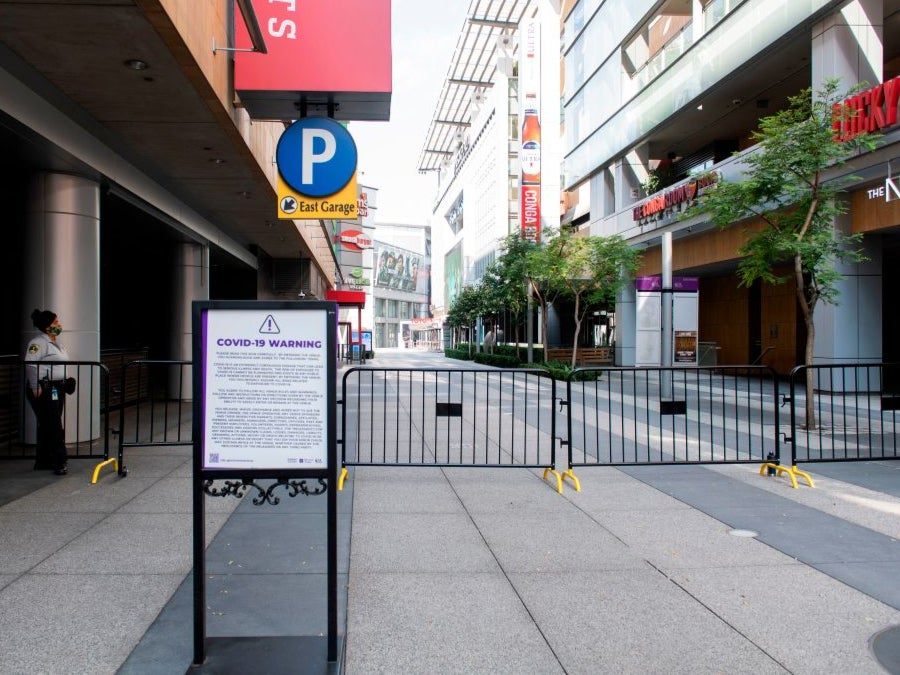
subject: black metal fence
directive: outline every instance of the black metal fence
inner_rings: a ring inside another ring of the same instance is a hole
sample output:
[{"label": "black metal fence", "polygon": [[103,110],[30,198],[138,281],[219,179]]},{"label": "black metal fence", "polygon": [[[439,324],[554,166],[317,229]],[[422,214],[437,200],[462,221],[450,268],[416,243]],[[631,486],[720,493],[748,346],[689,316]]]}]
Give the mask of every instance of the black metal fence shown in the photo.
[{"label": "black metal fence", "polygon": [[[666,368],[646,367],[628,368],[578,369],[566,386],[566,419],[567,437],[561,442],[568,447],[569,467],[603,465],[747,463],[778,459],[780,455],[778,378],[774,371],[764,367],[743,366],[708,368],[688,367]],[[596,379],[570,381],[589,374]]]},{"label": "black metal fence", "polygon": [[[342,415],[340,443],[343,467],[360,465],[470,467],[537,467],[553,472],[555,463],[556,417],[554,411],[557,382],[541,370],[449,369],[413,369],[353,368],[344,373],[341,391]],[[339,486],[347,475],[344,468]]]},{"label": "black metal fence", "polygon": [[[572,467],[613,465],[757,463],[779,466],[782,437],[790,446],[790,465],[782,468],[796,486],[797,463],[900,458],[898,431],[900,404],[900,364],[854,363],[795,367],[786,386],[770,368],[747,366],[578,369],[568,382],[557,382],[544,371],[526,369],[352,368],[344,372],[341,393],[341,466],[533,467],[553,472],[561,489],[560,469],[577,484]],[[139,446],[184,445],[192,444],[191,362],[138,360],[121,365],[119,381],[112,382],[105,364],[93,362],[59,362],[66,375],[77,378],[77,391],[67,399],[65,417],[70,458],[109,458],[110,421],[118,421],[118,469],[125,476],[124,449]],[[0,357],[0,459],[33,457],[33,421],[24,396],[25,364],[19,356]],[[567,450],[558,468],[556,442]],[[781,407],[789,404],[789,416]]]},{"label": "black metal fence", "polygon": [[[107,459],[109,454],[110,412],[106,402],[110,400],[110,381],[108,369],[103,363],[86,361],[54,361],[54,379],[75,378],[75,392],[66,396],[63,417],[69,459],[90,458]],[[33,412],[27,402],[25,392],[27,368],[36,366],[25,362],[18,356],[0,356],[0,459],[29,459],[35,457],[36,425]]]},{"label": "black metal fence", "polygon": [[192,362],[181,360],[149,360],[141,359],[126,363],[122,369],[119,387],[121,392],[132,392],[128,398],[132,405],[119,406],[118,470],[121,475],[127,475],[124,459],[125,448],[132,447],[192,445]]},{"label": "black metal fence", "polygon": [[898,430],[900,403],[900,388],[893,389],[900,373],[900,364],[864,363],[797,366],[791,373],[785,402],[790,404],[790,431],[787,440],[790,444],[792,464],[816,462],[899,459]]}]

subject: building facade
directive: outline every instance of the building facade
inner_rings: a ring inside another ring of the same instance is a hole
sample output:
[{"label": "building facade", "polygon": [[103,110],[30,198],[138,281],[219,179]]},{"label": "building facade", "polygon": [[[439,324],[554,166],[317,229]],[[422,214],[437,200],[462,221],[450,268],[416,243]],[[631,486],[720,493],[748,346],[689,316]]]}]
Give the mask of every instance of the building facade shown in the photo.
[{"label": "building facade", "polygon": [[378,223],[375,230],[373,275],[371,285],[373,296],[374,332],[373,337],[375,349],[384,348],[399,348],[403,349],[417,347],[420,338],[417,329],[424,325],[420,322],[431,318],[431,238],[430,227],[426,225],[413,225]]},{"label": "building facade", "polygon": [[[388,119],[390,82],[390,1],[376,0],[340,20],[364,23],[365,44],[349,44],[328,54],[337,72],[305,66],[307,59],[292,59],[289,68],[268,67],[290,47],[321,48],[314,25],[330,12],[347,10],[343,0],[306,4],[302,16],[265,17],[263,12],[297,12],[294,3],[222,0],[128,0],[116,3],[61,2],[3,3],[0,24],[0,146],[4,159],[0,189],[5,211],[1,276],[5,287],[0,309],[6,318],[0,329],[0,353],[20,354],[33,330],[27,318],[34,307],[53,309],[65,323],[70,358],[96,362],[103,350],[144,345],[152,358],[190,358],[190,307],[194,299],[323,299],[339,278],[331,224],[323,220],[294,220],[278,218],[276,147],[287,122],[302,116],[329,116],[339,120]],[[375,64],[380,74],[366,74],[368,91],[347,79]],[[257,85],[249,78],[249,62],[270,81]],[[251,23],[262,27],[259,35],[249,29]]]},{"label": "building facade", "polygon": [[[501,242],[508,234],[527,231],[532,238],[558,226],[560,213],[559,78],[559,3],[542,0],[471,2],[450,70],[434,114],[420,161],[420,171],[435,171],[439,177],[432,222],[435,252],[432,274],[434,280],[433,301],[438,312],[445,311],[464,286],[477,283],[501,251]],[[528,143],[525,153],[529,160],[523,188],[523,148]],[[527,110],[530,120],[523,135]]]},{"label": "building facade", "polygon": [[[771,2],[760,0],[582,0],[565,3],[562,51],[565,65],[563,182],[571,208],[564,221],[597,235],[621,235],[644,252],[642,275],[661,274],[663,234],[671,233],[673,274],[698,278],[699,340],[717,346],[719,364],[762,363],[784,373],[802,361],[805,331],[792,284],[741,286],[735,271],[747,221],[720,230],[700,218],[685,222],[679,216],[708,175],[740,181],[743,155],[752,151],[750,138],[760,119],[786,107],[787,99],[808,87],[817,90],[827,78],[839,78],[843,87],[888,85],[878,91],[893,91],[892,79],[900,73],[900,3],[890,0]],[[848,212],[834,224],[843,231],[864,233],[863,244],[868,260],[841,270],[844,276],[837,305],[820,305],[816,312],[816,360],[821,362],[892,361],[897,357],[898,326],[889,307],[896,288],[899,212],[891,166],[900,136],[889,106],[873,97],[868,110],[877,106],[883,140],[876,150],[854,158],[847,169],[860,179],[846,196]],[[617,364],[634,365],[636,344],[635,293],[632,289],[617,305]]]}]

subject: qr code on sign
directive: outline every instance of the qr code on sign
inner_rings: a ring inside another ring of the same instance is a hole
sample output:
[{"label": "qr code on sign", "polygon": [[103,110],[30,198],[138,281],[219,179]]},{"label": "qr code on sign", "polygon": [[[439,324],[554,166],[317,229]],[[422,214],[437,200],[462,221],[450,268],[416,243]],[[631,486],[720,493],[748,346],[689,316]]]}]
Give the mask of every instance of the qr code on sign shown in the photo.
[{"label": "qr code on sign", "polygon": [[217,453],[210,453],[210,457],[209,459],[210,463],[218,463],[219,461],[219,453],[215,452]]}]

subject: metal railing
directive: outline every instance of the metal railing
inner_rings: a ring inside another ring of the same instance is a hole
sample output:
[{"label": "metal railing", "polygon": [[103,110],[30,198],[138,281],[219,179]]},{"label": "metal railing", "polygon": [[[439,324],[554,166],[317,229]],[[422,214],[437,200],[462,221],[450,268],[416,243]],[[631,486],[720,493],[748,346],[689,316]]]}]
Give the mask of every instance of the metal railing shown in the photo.
[{"label": "metal railing", "polygon": [[554,411],[557,382],[542,370],[456,369],[352,368],[343,375],[341,393],[342,414],[340,439],[342,467],[339,489],[343,484],[349,466],[531,467],[545,468],[545,475],[555,472],[556,417]]},{"label": "metal railing", "polygon": [[[108,369],[102,363],[89,361],[53,361],[54,379],[75,378],[75,392],[66,396],[62,417],[65,430],[65,440],[69,459],[96,458],[109,459],[109,408],[104,404],[109,400],[110,388]],[[0,459],[29,459],[35,457],[36,423],[33,412],[27,402],[25,390],[27,378],[27,369],[36,367],[35,362],[26,362],[18,356],[0,356]]]},{"label": "metal railing", "polygon": [[689,367],[657,368],[653,367],[576,369],[567,384],[565,401],[567,438],[561,441],[568,449],[569,478],[573,466],[748,463],[771,461],[777,464],[780,455],[777,375],[770,368],[743,366],[707,368]]},{"label": "metal railing", "polygon": [[118,470],[121,476],[127,475],[127,469],[124,463],[124,449],[130,447],[165,446],[180,446],[193,444],[192,429],[193,412],[192,405],[192,362],[180,360],[149,360],[141,359],[127,363],[122,369],[120,391],[138,392],[131,405],[123,405],[119,409]]},{"label": "metal railing", "polygon": [[[350,466],[529,467],[554,474],[559,489],[568,477],[578,486],[574,467],[625,465],[760,463],[762,469],[788,474],[796,487],[796,476],[810,477],[797,469],[798,463],[899,458],[900,364],[854,363],[795,367],[786,388],[771,368],[748,366],[649,368],[606,367],[577,369],[567,383],[559,382],[540,369],[351,368],[343,374],[341,393],[341,486]],[[79,384],[66,404],[65,421],[70,458],[103,458],[125,476],[124,449],[134,446],[192,445],[191,361],[135,360],[123,366],[116,392],[133,392],[127,397],[111,392],[108,368],[97,362],[58,362]],[[25,362],[16,356],[0,357],[0,459],[34,457],[28,439],[34,424],[24,397]],[[118,455],[109,460],[110,415],[118,412]],[[780,466],[782,435],[790,447],[790,466]],[[558,467],[557,442],[567,450]],[[114,412],[105,402],[123,401]],[[779,410],[789,403],[789,420]]]},{"label": "metal railing", "polygon": [[801,462],[899,459],[898,436],[900,429],[900,364],[866,363],[797,366],[791,372],[788,393],[783,400],[790,405],[790,436],[786,439],[790,444],[792,466]]}]

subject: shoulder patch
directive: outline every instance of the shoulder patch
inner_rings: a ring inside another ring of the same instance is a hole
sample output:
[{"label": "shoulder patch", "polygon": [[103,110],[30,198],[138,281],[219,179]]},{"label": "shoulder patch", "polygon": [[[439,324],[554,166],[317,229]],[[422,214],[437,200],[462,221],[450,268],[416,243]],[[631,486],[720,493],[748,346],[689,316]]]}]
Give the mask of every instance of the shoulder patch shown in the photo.
[{"label": "shoulder patch", "polygon": [[31,354],[37,354],[40,350],[40,348],[38,344],[30,344],[28,348],[28,353]]}]

